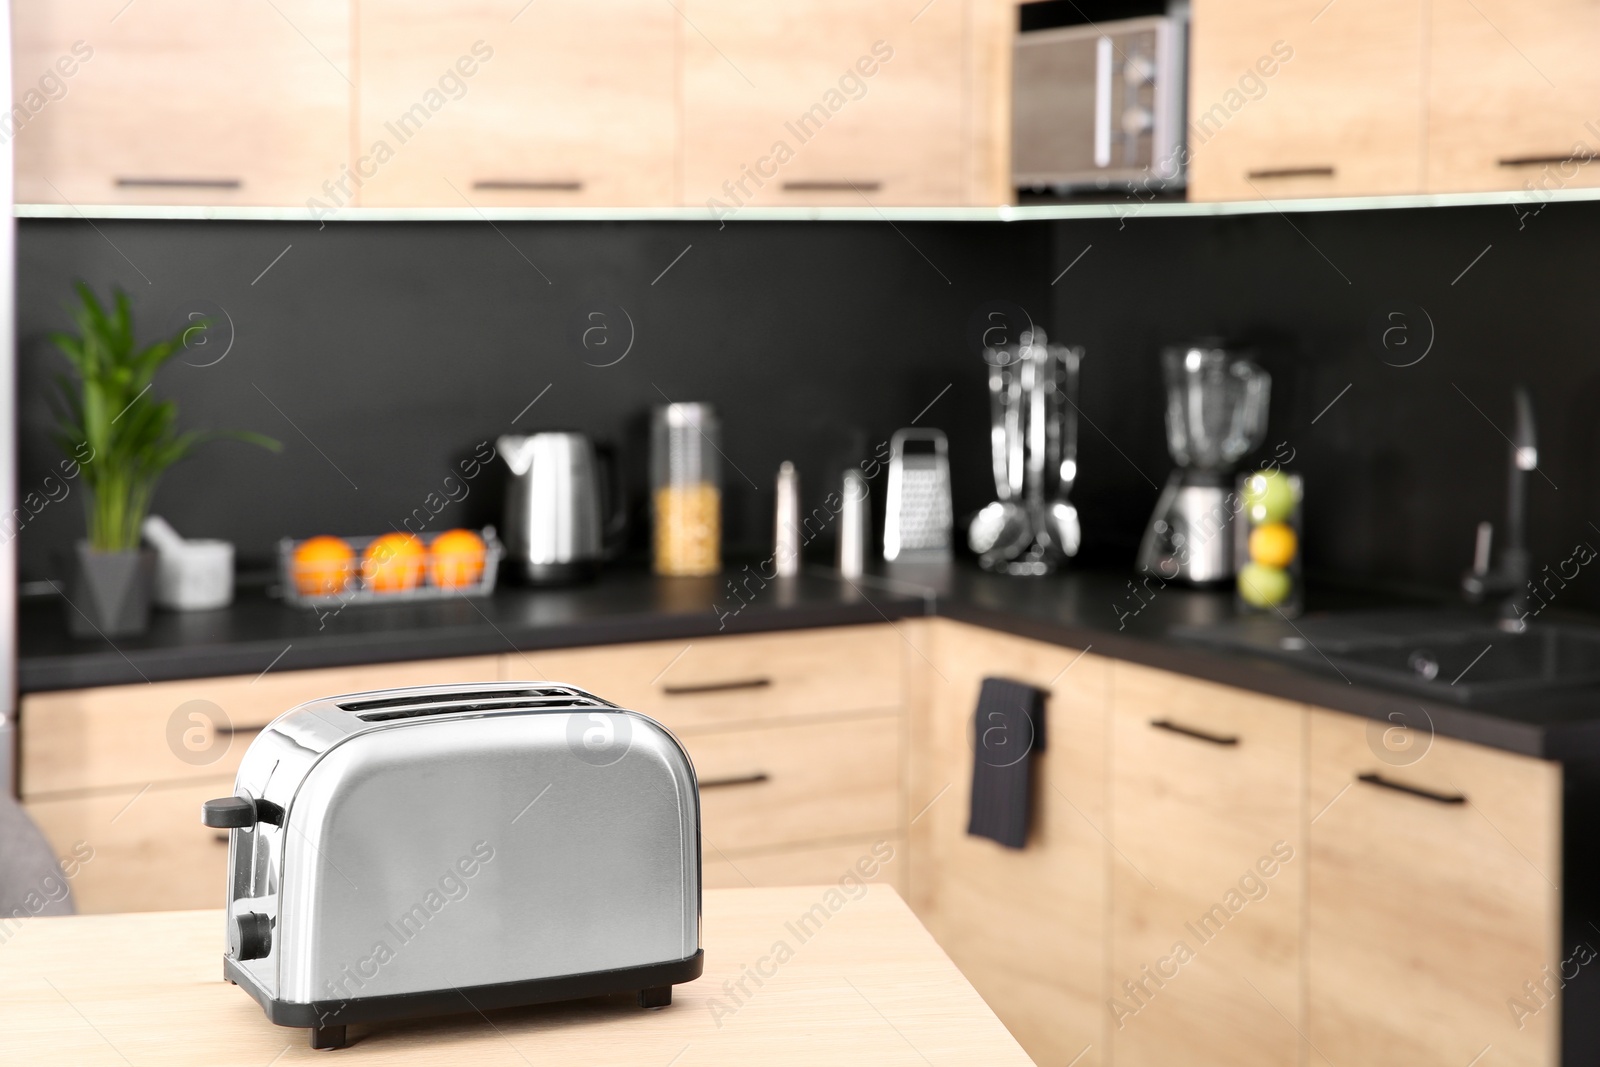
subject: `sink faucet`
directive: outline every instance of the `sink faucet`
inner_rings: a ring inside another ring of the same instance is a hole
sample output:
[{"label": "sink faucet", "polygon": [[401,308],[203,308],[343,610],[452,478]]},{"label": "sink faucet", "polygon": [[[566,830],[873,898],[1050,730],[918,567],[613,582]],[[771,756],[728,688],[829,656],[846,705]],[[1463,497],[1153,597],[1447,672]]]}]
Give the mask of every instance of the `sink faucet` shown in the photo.
[{"label": "sink faucet", "polygon": [[1539,464],[1532,402],[1525,387],[1518,385],[1513,393],[1515,418],[1511,437],[1505,545],[1502,549],[1498,566],[1491,569],[1492,524],[1485,522],[1478,524],[1473,568],[1463,577],[1462,588],[1474,604],[1494,595],[1507,595],[1498,610],[1498,626],[1513,633],[1525,629],[1525,592],[1530,572],[1530,558],[1527,546],[1527,476]]}]

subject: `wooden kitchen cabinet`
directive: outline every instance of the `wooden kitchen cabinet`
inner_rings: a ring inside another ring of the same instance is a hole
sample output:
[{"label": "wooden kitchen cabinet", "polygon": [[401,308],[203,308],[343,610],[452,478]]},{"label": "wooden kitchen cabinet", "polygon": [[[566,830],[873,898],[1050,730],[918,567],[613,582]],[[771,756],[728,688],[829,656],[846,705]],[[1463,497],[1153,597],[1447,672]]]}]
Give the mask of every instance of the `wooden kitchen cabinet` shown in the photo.
[{"label": "wooden kitchen cabinet", "polygon": [[1595,44],[1600,41],[1600,6],[1590,0],[1432,0],[1428,86],[1427,188],[1440,192],[1536,189],[1540,194],[1600,184],[1600,109],[1600,65],[1595,62]]},{"label": "wooden kitchen cabinet", "polygon": [[572,649],[541,650],[505,655],[503,669],[507,678],[533,677],[568,683],[592,691],[617,704],[648,714],[679,733],[808,716],[900,709],[903,700],[900,638],[890,625],[870,625],[811,629]]},{"label": "wooden kitchen cabinet", "polygon": [[354,691],[411,685],[499,680],[500,658],[490,656],[381,665],[295,671],[28,694],[22,697],[20,719],[21,794],[24,805],[62,860],[69,858],[81,843],[95,852],[70,883],[80,912],[164,910],[215,906],[221,897],[228,844],[198,820],[201,801],[232,793],[234,773],[256,731],[278,715],[307,700]]},{"label": "wooden kitchen cabinet", "polygon": [[701,791],[701,813],[704,850],[707,855],[736,855],[740,850],[869,836],[890,837],[898,833],[900,818],[900,715],[895,714],[861,718],[857,717],[688,734],[681,739],[694,764]]},{"label": "wooden kitchen cabinet", "polygon": [[850,879],[891,884],[903,896],[905,892],[906,845],[900,837],[865,837],[845,843],[742,853],[734,857],[704,849],[702,883],[705,888],[772,887],[780,886],[850,884]]},{"label": "wooden kitchen cabinet", "polygon": [[847,0],[811,0],[798,4],[751,4],[736,0],[684,0],[687,25],[682,31],[683,203],[699,207],[718,200],[721,213],[749,203],[766,206],[827,205],[952,205],[968,202],[969,145],[966,128],[966,3],[908,0],[863,4]]},{"label": "wooden kitchen cabinet", "polygon": [[360,6],[360,83],[357,146],[362,180],[359,201],[362,206],[464,206],[665,205],[677,202],[678,150],[677,45],[681,16],[661,0],[482,0],[444,5],[428,0],[363,0]]},{"label": "wooden kitchen cabinet", "polygon": [[225,775],[231,778],[255,733],[274,718],[305,701],[342,693],[416,685],[499,680],[500,658],[487,656],[312,670],[279,670],[257,675],[199,679],[26,694],[21,703],[21,793],[24,799]]},{"label": "wooden kitchen cabinet", "polygon": [[1300,1062],[1301,970],[1300,926],[1307,861],[1302,833],[1305,708],[1293,704],[1119,661],[1112,666],[1114,711],[1111,756],[1111,951],[1108,986],[1113,1060],[1120,1067],[1158,1067],[1178,1063],[1200,1067],[1293,1067]]},{"label": "wooden kitchen cabinet", "polygon": [[[1106,1063],[1105,951],[1108,899],[1108,813],[1106,787],[1110,664],[1096,655],[937,619],[908,663],[921,664],[925,699],[912,700],[908,802],[911,858],[910,903],[924,923],[1036,1062],[1084,1067]],[[1045,752],[1034,757],[1037,778],[1032,832],[1026,848],[1016,851],[966,833],[971,798],[973,716],[983,677],[998,676],[1048,689]]]},{"label": "wooden kitchen cabinet", "polygon": [[1422,192],[1424,148],[1424,0],[1203,0],[1192,4],[1189,101],[1189,199],[1207,201],[1397,194]]},{"label": "wooden kitchen cabinet", "polygon": [[83,795],[28,801],[25,807],[61,858],[90,856],[76,864],[69,882],[78,913],[185,910],[218,907],[225,899],[228,846],[227,834],[201,825],[200,812],[203,801],[232,793],[233,777],[228,775],[191,782],[148,784]]},{"label": "wooden kitchen cabinet", "polygon": [[351,6],[319,0],[276,0],[272,3],[196,3],[170,0],[18,0],[13,10],[14,44],[13,94],[27,116],[15,133],[16,199],[23,203],[90,205],[127,204],[304,205],[329,180],[338,178],[350,155]]},{"label": "wooden kitchen cabinet", "polygon": [[[1523,984],[1541,987],[1560,962],[1561,772],[1557,764],[1436,737],[1410,765],[1379,760],[1370,721],[1314,710],[1310,719],[1309,790],[1310,822],[1306,932],[1308,1007],[1305,1036],[1327,1062],[1382,1067],[1457,1067],[1470,1062],[1517,1067],[1552,1067],[1559,1062],[1559,1004],[1540,1005]],[[1393,789],[1359,779],[1376,774]]]}]

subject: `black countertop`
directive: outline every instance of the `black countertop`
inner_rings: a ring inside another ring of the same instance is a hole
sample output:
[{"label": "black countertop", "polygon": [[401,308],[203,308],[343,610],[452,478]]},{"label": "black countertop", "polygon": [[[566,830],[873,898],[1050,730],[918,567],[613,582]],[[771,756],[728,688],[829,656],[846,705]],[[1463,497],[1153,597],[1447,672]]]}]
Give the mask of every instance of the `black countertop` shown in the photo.
[{"label": "black countertop", "polygon": [[[348,608],[325,617],[272,600],[263,586],[242,586],[233,607],[211,612],[157,614],[150,632],[133,638],[79,640],[67,635],[62,602],[53,597],[23,599],[19,621],[20,687],[23,692],[528,650],[887,621],[932,614],[1267,694],[1384,721],[1430,722],[1436,733],[1527,755],[1574,761],[1600,757],[1600,688],[1587,688],[1466,707],[1363,684],[1256,655],[1226,651],[1175,637],[1176,630],[1234,619],[1231,594],[1168,587],[1139,597],[1131,590],[1126,573],[1073,571],[1038,579],[996,577],[961,564],[953,568],[906,568],[849,581],[820,568],[752,591],[746,604],[731,595],[726,577],[663,580],[637,569],[615,568],[591,585],[539,591],[503,587],[490,598]],[[1398,597],[1312,587],[1311,610],[1364,609],[1402,604]]]}]

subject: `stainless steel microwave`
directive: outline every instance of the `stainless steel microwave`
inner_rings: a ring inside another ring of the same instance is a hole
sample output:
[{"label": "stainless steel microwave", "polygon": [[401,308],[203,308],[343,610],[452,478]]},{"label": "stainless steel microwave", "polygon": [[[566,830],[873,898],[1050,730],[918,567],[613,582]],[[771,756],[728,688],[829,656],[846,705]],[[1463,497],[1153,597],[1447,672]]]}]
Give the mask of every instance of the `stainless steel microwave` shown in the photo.
[{"label": "stainless steel microwave", "polygon": [[1180,15],[1163,15],[1084,25],[1018,32],[1013,48],[1012,171],[1014,189],[1069,190],[1131,188],[1168,191],[1183,185],[1186,22]]}]

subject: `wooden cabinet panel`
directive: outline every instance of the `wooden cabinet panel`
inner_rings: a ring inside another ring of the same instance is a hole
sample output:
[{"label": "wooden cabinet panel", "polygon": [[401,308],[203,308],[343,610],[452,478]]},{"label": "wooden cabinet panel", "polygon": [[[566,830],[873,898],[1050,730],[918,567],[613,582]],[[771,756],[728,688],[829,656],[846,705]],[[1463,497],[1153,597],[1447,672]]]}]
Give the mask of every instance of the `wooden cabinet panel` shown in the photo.
[{"label": "wooden cabinet panel", "polygon": [[[1372,724],[1346,715],[1311,712],[1309,775],[1310,831],[1307,928],[1308,998],[1307,1038],[1327,1061],[1383,1067],[1458,1067],[1479,1057],[1485,1066],[1552,1067],[1558,1062],[1559,1004],[1540,1005],[1523,983],[1545,984],[1543,968],[1559,966],[1561,775],[1559,765],[1436,737],[1410,766],[1394,766],[1378,758],[1370,739]],[[1462,802],[1450,803],[1358,781],[1362,773]]]},{"label": "wooden cabinet panel", "polygon": [[684,10],[692,25],[683,27],[684,203],[700,207],[714,197],[730,210],[742,205],[936,205],[965,203],[969,162],[964,118],[966,69],[965,3],[906,0],[867,4],[846,0],[809,0],[804,4],[751,4],[737,0],[685,0]]},{"label": "wooden cabinet panel", "polygon": [[1595,62],[1595,44],[1600,41],[1600,6],[1590,0],[1432,0],[1428,86],[1428,187],[1430,191],[1477,191],[1532,188],[1544,192],[1600,185],[1600,111],[1600,65]]},{"label": "wooden cabinet panel", "polygon": [[[910,901],[923,922],[1037,1063],[1092,1065],[1105,1063],[1105,918],[1107,907],[1106,781],[1109,662],[1077,651],[941,620],[922,632],[933,636],[908,663],[923,663],[927,700],[911,703],[909,815],[912,858]],[[1034,757],[1038,777],[1031,837],[1025,849],[1014,851],[966,833],[971,798],[973,716],[983,677],[998,676],[1048,689],[1045,753]]]},{"label": "wooden cabinet panel", "polygon": [[677,42],[681,16],[660,0],[482,0],[444,5],[428,0],[363,0],[360,10],[361,85],[358,127],[363,206],[570,205],[666,205],[677,201]]},{"label": "wooden cabinet panel", "polygon": [[1114,664],[1110,840],[1114,843],[1110,980],[1113,1055],[1118,1067],[1182,1063],[1196,1067],[1293,1067],[1301,1055],[1300,921],[1306,863],[1301,835],[1305,709],[1297,705],[1120,662]]},{"label": "wooden cabinet panel", "polygon": [[902,702],[900,640],[891,626],[883,625],[828,628],[579,649],[537,651],[504,657],[507,676],[521,678],[534,671],[551,680],[577,685],[622,706],[648,714],[678,732],[799,716],[897,709]]},{"label": "wooden cabinet panel", "polygon": [[[350,5],[319,0],[276,0],[272,3],[198,3],[168,0],[19,0],[14,9],[15,48],[14,91],[27,117],[16,133],[17,200],[22,203],[268,205],[300,206],[322,193],[323,182],[338,179],[350,153]],[[71,76],[48,81],[63,56],[78,60]],[[46,95],[60,85],[57,99]]]},{"label": "wooden cabinet panel", "polygon": [[745,849],[897,832],[900,821],[900,716],[893,715],[699,733],[682,738],[700,781],[704,854],[709,858]]},{"label": "wooden cabinet panel", "polygon": [[24,695],[21,706],[21,793],[25,798],[87,790],[233,775],[257,729],[301,702],[330,695],[401,686],[499,680],[499,657],[490,656],[329,669],[269,672],[263,675],[199,679]]},{"label": "wooden cabinet panel", "polygon": [[200,825],[201,803],[232,792],[231,775],[192,784],[143,786],[99,795],[26,802],[27,810],[63,861],[71,860],[77,871],[69,881],[79,913],[215,908],[224,904],[228,850],[227,833]]},{"label": "wooden cabinet panel", "polygon": [[710,853],[703,860],[703,885],[707,888],[763,887],[801,885],[829,886],[842,884],[853,888],[856,881],[888,883],[904,893],[905,843],[899,837],[865,838],[849,843],[725,855]]},{"label": "wooden cabinet panel", "polygon": [[1192,14],[1189,108],[1189,199],[1206,201],[1413,193],[1422,191],[1423,132],[1424,0],[1194,0]]}]

